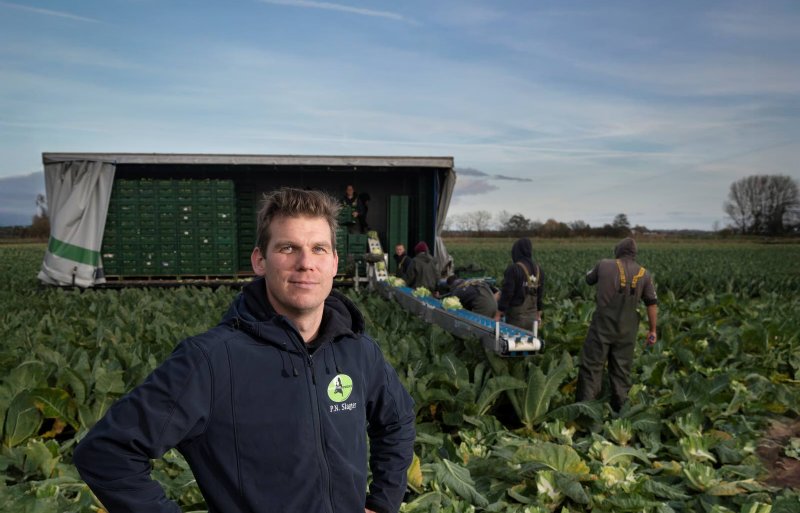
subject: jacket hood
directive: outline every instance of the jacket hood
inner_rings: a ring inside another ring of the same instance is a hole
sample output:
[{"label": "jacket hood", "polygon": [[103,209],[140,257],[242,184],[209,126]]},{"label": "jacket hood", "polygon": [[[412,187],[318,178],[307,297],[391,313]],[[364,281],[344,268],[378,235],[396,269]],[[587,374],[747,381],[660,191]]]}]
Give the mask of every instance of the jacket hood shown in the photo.
[{"label": "jacket hood", "polygon": [[[264,278],[260,277],[244,287],[242,291],[235,297],[228,310],[223,317],[221,324],[229,325],[247,332],[258,340],[270,339],[262,335],[263,331],[288,326],[297,331],[293,323],[286,317],[277,313],[269,302]],[[323,318],[319,333],[315,341],[335,340],[344,335],[359,335],[364,333],[365,323],[363,316],[352,301],[336,290],[332,290],[330,294],[325,300]]]},{"label": "jacket hood", "polygon": [[629,237],[624,239],[617,244],[614,249],[615,258],[621,259],[622,258],[630,258],[635,259],[637,255],[637,246],[635,240]]},{"label": "jacket hood", "polygon": [[514,242],[511,252],[512,254],[512,261],[515,263],[522,262],[527,266],[530,273],[533,273],[534,267],[532,256],[532,242],[527,238],[521,238]]}]

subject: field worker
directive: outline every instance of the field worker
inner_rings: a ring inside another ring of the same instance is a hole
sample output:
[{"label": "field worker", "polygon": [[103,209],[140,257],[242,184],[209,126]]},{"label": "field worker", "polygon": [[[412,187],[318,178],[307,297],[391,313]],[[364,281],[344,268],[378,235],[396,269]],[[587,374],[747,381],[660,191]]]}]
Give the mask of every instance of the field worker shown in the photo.
[{"label": "field worker", "polygon": [[504,315],[506,323],[531,331],[533,327],[534,320],[541,322],[541,316],[544,281],[544,274],[538,264],[532,260],[532,242],[527,238],[520,238],[512,245],[512,264],[507,267],[505,271],[495,320],[500,320]]},{"label": "field worker", "polygon": [[[237,295],[220,324],[201,335],[184,340],[144,382],[115,404],[75,448],[74,461],[81,475],[109,512],[179,512],[178,505],[167,499],[161,486],[150,478],[151,461],[175,446],[189,463],[211,513],[370,512],[397,512],[406,490],[406,472],[413,458],[415,409],[392,367],[385,361],[377,344],[364,333],[364,319],[351,301],[331,288],[338,262],[335,239],[339,203],[322,192],[285,188],[268,195],[259,213],[257,243],[250,260],[258,277]],[[367,488],[368,466],[373,480]]]},{"label": "field worker", "polygon": [[626,400],[631,385],[630,374],[639,323],[637,307],[641,300],[646,305],[649,324],[647,343],[651,345],[656,342],[657,300],[654,285],[649,273],[636,262],[637,246],[633,238],[624,238],[614,249],[615,259],[602,259],[586,276],[587,284],[597,285],[596,308],[581,353],[576,397],[577,401],[594,400],[601,392],[603,368],[607,359],[611,393],[611,408],[618,412]]},{"label": "field worker", "polygon": [[447,283],[449,287],[450,291],[448,295],[457,297],[462,306],[466,309],[473,312],[493,319],[497,311],[497,293],[486,281],[477,279],[475,280],[465,280],[452,275],[447,278]]},{"label": "field worker", "polygon": [[405,280],[412,260],[407,254],[405,248],[404,244],[396,244],[394,258],[397,265],[396,270],[396,276]]},{"label": "field worker", "polygon": [[410,264],[407,273],[406,283],[410,288],[415,289],[419,287],[424,287],[433,292],[436,290],[440,274],[437,262],[433,258],[429,252],[427,244],[422,240],[416,244],[414,249],[415,255]]},{"label": "field worker", "polygon": [[347,185],[345,189],[345,193],[342,199],[342,203],[347,207],[351,209],[351,220],[347,224],[349,234],[357,234],[364,233],[362,226],[366,226],[366,221],[362,222],[360,218],[366,216],[366,205],[361,201],[356,193],[353,185]]}]

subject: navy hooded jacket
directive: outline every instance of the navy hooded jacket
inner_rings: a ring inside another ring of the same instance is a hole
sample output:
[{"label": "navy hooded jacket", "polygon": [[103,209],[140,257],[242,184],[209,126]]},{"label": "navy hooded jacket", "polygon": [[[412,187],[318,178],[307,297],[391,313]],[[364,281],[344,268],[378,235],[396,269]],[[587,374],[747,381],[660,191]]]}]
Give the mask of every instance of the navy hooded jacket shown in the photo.
[{"label": "navy hooded jacket", "polygon": [[[406,472],[412,460],[415,435],[413,402],[375,342],[364,334],[364,319],[350,300],[335,291],[327,298],[319,335],[312,345],[306,345],[291,322],[270,308],[263,279],[258,279],[237,296],[219,326],[180,343],[169,358],[140,385],[118,401],[76,447],[73,460],[83,478],[110,513],[141,512],[180,512],[178,505],[167,499],[161,486],[150,477],[151,461],[175,446],[189,463],[211,513],[363,512],[365,506],[381,513],[398,511],[406,488]],[[367,492],[368,437],[372,481]]]}]

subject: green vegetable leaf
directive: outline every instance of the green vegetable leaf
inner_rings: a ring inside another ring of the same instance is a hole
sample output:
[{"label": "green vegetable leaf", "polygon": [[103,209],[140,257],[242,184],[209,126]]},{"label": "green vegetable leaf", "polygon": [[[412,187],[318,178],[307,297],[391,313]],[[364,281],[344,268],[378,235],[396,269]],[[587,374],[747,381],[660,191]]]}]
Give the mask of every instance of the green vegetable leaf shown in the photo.
[{"label": "green vegetable leaf", "polygon": [[444,459],[434,465],[436,473],[436,479],[451,490],[472,504],[482,507],[488,505],[489,501],[481,494],[477,490],[468,469],[446,459]]}]

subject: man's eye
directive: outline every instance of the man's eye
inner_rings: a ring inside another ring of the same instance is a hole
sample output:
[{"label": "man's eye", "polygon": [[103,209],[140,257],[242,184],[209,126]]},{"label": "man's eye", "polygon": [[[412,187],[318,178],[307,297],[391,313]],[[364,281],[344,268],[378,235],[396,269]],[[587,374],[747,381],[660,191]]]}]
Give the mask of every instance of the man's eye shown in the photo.
[{"label": "man's eye", "polygon": [[324,254],[328,252],[327,248],[323,246],[318,246],[314,247],[314,252],[318,254]]},{"label": "man's eye", "polygon": [[284,245],[279,248],[279,251],[282,253],[291,253],[293,250],[293,246],[289,245]]}]

